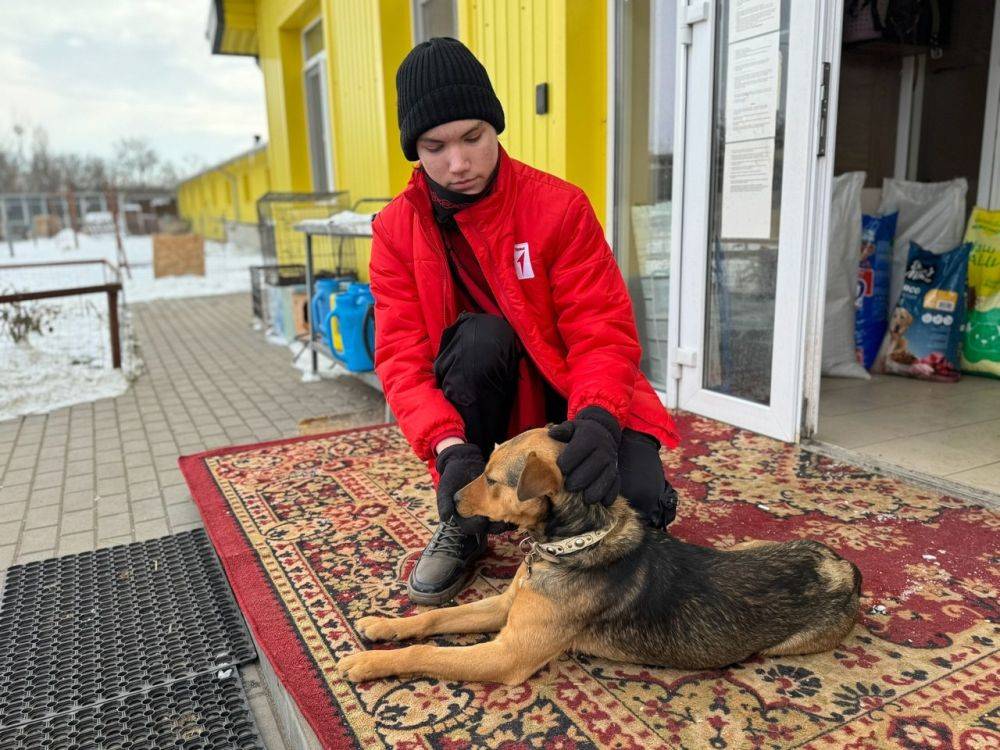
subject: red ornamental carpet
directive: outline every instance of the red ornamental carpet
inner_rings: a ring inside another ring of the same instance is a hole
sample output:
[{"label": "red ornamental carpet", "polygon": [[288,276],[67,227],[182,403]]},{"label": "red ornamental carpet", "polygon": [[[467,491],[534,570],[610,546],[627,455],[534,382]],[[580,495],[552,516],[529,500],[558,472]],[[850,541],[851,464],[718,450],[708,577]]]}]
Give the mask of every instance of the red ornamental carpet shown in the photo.
[{"label": "red ornamental carpet", "polygon": [[[809,656],[757,659],[726,670],[687,672],[566,656],[519,687],[408,679],[349,684],[335,677],[338,657],[364,647],[352,624],[367,614],[397,615],[413,611],[405,596],[406,575],[431,533],[434,502],[429,477],[396,428],[391,426],[226,449],[180,459],[182,468],[252,630],[279,675],[325,747],[466,748],[895,748],[1000,748],[1000,657],[997,644],[1000,514],[801,451],[795,447],[690,415],[678,415],[684,449],[663,456],[683,502],[671,533],[686,540],[723,548],[750,538],[784,540],[807,537],[824,541],[857,563],[865,575],[861,622],[838,651]],[[498,538],[463,602],[501,591],[520,562],[513,537]],[[468,644],[486,636],[457,636],[437,638],[438,643]]]}]

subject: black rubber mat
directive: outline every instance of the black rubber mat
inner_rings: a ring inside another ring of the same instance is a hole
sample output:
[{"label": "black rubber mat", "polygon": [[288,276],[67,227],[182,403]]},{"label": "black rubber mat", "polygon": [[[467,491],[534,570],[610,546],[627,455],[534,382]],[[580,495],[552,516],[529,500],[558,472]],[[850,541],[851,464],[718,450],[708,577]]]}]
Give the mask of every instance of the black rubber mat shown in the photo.
[{"label": "black rubber mat", "polygon": [[179,680],[256,659],[253,644],[218,559],[204,531],[195,531],[12,567],[7,572],[0,612],[0,729],[54,716]]},{"label": "black rubber mat", "polygon": [[210,674],[183,680],[66,714],[0,731],[0,747],[4,750],[156,750],[162,749],[207,750],[263,750],[264,746],[251,715],[242,683],[235,668],[222,671],[222,676]]}]

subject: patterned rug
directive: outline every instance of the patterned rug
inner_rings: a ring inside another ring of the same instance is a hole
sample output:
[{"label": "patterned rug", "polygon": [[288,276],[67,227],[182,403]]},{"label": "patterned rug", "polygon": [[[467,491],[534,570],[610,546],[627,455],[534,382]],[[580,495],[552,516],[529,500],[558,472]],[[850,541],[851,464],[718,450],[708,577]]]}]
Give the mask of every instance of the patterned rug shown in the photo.
[{"label": "patterned rug", "polygon": [[[723,547],[751,538],[785,540],[807,537],[826,542],[859,565],[865,577],[861,622],[839,650],[813,656],[755,659],[731,669],[689,672],[566,656],[519,687],[438,682],[424,679],[383,680],[355,685],[338,680],[334,667],[339,656],[373,645],[362,642],[351,625],[363,615],[409,613],[404,581],[433,527],[433,490],[424,467],[412,454],[397,428],[389,426],[226,449],[181,459],[181,466],[250,625],[267,656],[325,747],[466,748],[864,748],[1000,748],[1000,665],[998,619],[1000,513],[841,464],[785,444],[700,418],[679,414],[684,450],[663,455],[682,500],[672,534],[688,541]],[[497,539],[463,602],[502,591],[520,561],[511,535]],[[487,636],[439,637],[438,643],[468,644]]]}]

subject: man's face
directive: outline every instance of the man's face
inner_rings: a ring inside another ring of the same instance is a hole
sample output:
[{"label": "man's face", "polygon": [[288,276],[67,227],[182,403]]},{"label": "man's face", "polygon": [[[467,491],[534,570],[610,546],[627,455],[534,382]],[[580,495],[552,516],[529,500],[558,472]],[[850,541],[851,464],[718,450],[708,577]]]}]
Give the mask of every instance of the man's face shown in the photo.
[{"label": "man's face", "polygon": [[418,157],[424,169],[433,181],[455,192],[472,195],[483,191],[497,163],[499,146],[496,132],[493,126],[481,120],[459,120],[440,125],[422,134],[417,143]]}]

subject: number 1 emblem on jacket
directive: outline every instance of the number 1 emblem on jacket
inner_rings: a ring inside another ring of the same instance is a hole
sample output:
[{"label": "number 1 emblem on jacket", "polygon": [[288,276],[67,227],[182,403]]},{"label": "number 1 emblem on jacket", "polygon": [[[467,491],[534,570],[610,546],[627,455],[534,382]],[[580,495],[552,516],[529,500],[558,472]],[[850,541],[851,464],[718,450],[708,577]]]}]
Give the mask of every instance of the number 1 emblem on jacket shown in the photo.
[{"label": "number 1 emblem on jacket", "polygon": [[522,243],[516,243],[514,246],[514,261],[517,278],[522,280],[534,278],[534,274],[531,262],[529,244],[526,242]]}]

